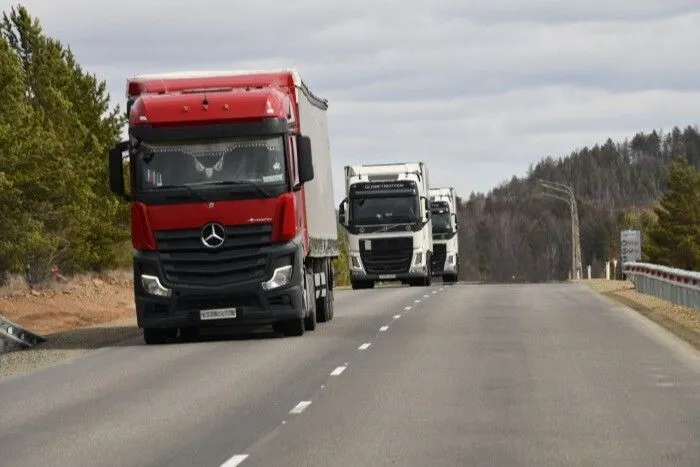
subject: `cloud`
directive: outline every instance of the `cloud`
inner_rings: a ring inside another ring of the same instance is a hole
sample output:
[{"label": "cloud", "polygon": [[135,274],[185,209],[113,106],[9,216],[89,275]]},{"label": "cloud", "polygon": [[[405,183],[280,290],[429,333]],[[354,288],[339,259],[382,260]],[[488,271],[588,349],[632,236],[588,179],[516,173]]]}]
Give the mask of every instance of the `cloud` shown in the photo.
[{"label": "cloud", "polygon": [[330,100],[329,115],[337,202],[343,197],[342,166],[353,163],[422,160],[428,162],[435,185],[454,185],[463,197],[473,190],[486,191],[515,174],[523,174],[529,164],[547,155],[561,156],[583,146],[631,137],[636,131],[696,124],[700,98],[700,64],[691,52],[700,38],[700,5],[694,0],[640,0],[633,2],[600,1],[508,0],[461,1],[457,0],[324,2],[320,0],[274,1],[155,0],[144,3],[134,0],[103,0],[97,9],[90,0],[28,1],[23,2],[42,23],[47,33],[70,45],[83,65],[106,80],[115,102],[123,103],[126,77],[139,73],[192,69],[255,69],[296,66],[315,93]]}]

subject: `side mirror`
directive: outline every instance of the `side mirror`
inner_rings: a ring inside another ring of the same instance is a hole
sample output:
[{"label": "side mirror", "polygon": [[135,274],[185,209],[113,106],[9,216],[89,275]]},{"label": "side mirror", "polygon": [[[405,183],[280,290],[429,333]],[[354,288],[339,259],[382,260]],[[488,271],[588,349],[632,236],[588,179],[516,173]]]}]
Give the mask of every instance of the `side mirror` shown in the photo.
[{"label": "side mirror", "polygon": [[423,202],[424,209],[424,213],[422,217],[423,221],[423,222],[427,222],[430,220],[431,216],[430,203],[427,197],[420,197]]},{"label": "side mirror", "polygon": [[456,214],[452,214],[453,222],[455,227],[457,227],[458,223],[457,221],[457,217]]},{"label": "side mirror", "polygon": [[109,152],[109,182],[111,191],[116,194],[122,197],[125,197],[124,171],[123,162],[123,152],[128,149],[128,141],[122,141],[113,147]]},{"label": "side mirror", "polygon": [[299,177],[299,181],[301,185],[314,179],[314,169],[313,164],[310,138],[307,136],[298,135],[297,138],[298,165]]},{"label": "side mirror", "polygon": [[347,227],[349,223],[348,215],[347,210],[348,202],[347,198],[340,203],[339,208],[339,223],[342,225]]}]

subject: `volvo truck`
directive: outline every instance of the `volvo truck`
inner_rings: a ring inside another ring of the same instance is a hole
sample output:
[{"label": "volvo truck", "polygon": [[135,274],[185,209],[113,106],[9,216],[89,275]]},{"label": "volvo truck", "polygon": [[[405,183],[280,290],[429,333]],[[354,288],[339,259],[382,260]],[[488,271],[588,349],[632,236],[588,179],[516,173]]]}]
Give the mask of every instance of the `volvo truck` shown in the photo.
[{"label": "volvo truck", "polygon": [[353,289],[373,288],[378,281],[397,281],[414,286],[426,286],[431,284],[432,276],[431,269],[433,249],[431,215],[429,200],[429,176],[427,166],[422,162],[405,163],[345,166],[346,197],[339,206],[339,221],[347,231],[351,284]]},{"label": "volvo truck", "polygon": [[442,277],[443,282],[452,283],[458,281],[458,268],[459,264],[458,249],[457,202],[455,190],[452,186],[445,188],[433,188],[429,189],[433,242],[432,271],[433,275]]},{"label": "volvo truck", "polygon": [[182,72],[137,76],[127,81],[128,140],[117,144],[109,153],[110,190],[130,201],[136,319],[147,344],[158,344],[172,338],[197,338],[202,328],[271,326],[285,335],[300,335],[333,318],[333,280],[332,259],[338,257],[339,247],[333,192],[327,114],[328,102],[312,93],[294,69],[262,71]]}]

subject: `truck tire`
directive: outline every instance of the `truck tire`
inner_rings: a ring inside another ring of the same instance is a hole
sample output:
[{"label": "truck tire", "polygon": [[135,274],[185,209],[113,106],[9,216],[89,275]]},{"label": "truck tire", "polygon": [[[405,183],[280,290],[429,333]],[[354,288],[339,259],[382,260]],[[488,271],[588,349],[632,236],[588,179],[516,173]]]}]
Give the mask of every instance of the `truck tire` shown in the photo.
[{"label": "truck tire", "polygon": [[316,314],[316,306],[315,291],[316,289],[314,279],[314,271],[313,268],[310,270],[306,270],[305,279],[305,286],[307,293],[304,302],[305,311],[309,313],[304,319],[304,324],[305,330],[311,331],[315,330],[317,321]]},{"label": "truck tire", "polygon": [[273,327],[273,331],[281,333],[286,336],[302,336],[305,331],[305,318],[296,318],[298,319],[287,320],[274,323]]},{"label": "truck tire", "polygon": [[320,294],[322,295],[316,300],[317,321],[321,323],[327,322],[331,320],[333,316],[333,301],[334,299],[332,286],[333,282],[333,278],[330,263],[327,259],[321,262],[320,272],[323,274]]},{"label": "truck tire", "polygon": [[351,281],[352,287],[354,289],[370,289],[374,288],[374,281]]},{"label": "truck tire", "polygon": [[184,327],[180,328],[180,339],[184,342],[197,342],[200,338],[200,328],[195,326]]},{"label": "truck tire", "polygon": [[422,284],[424,286],[430,286],[432,283],[432,255],[428,254],[426,260],[427,276],[423,279]]},{"label": "truck tire", "polygon": [[177,328],[172,329],[168,328],[165,329],[161,328],[143,328],[143,334],[144,340],[147,345],[157,345],[164,344],[168,338],[172,338],[176,337],[177,333]]},{"label": "truck tire", "polygon": [[442,276],[442,278],[444,283],[453,283],[457,282],[457,276],[452,274],[446,275],[448,274]]}]

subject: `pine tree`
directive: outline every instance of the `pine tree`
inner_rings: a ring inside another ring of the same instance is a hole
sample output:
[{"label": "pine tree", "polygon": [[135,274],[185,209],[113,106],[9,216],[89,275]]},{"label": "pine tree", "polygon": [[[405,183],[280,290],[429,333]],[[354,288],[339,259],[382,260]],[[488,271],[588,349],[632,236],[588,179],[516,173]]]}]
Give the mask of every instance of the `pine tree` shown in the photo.
[{"label": "pine tree", "polygon": [[14,168],[13,181],[15,187],[21,191],[25,210],[50,242],[49,251],[27,250],[25,259],[40,270],[47,270],[51,263],[58,262],[67,270],[95,269],[116,264],[121,246],[128,238],[128,207],[109,192],[107,181],[107,152],[117,139],[124,121],[119,108],[110,111],[106,85],[81,69],[71,51],[56,40],[44,35],[39,22],[31,17],[25,8],[19,7],[4,15],[0,25],[0,36],[19,61],[25,99],[33,115],[31,125],[26,124],[15,131],[38,131],[43,134],[41,146],[28,149]]},{"label": "pine tree", "polygon": [[679,157],[669,167],[669,188],[660,200],[660,206],[655,209],[658,220],[655,226],[649,233],[649,244],[647,248],[647,253],[650,260],[655,263],[689,270],[700,269],[700,172],[688,163],[686,157]]}]

